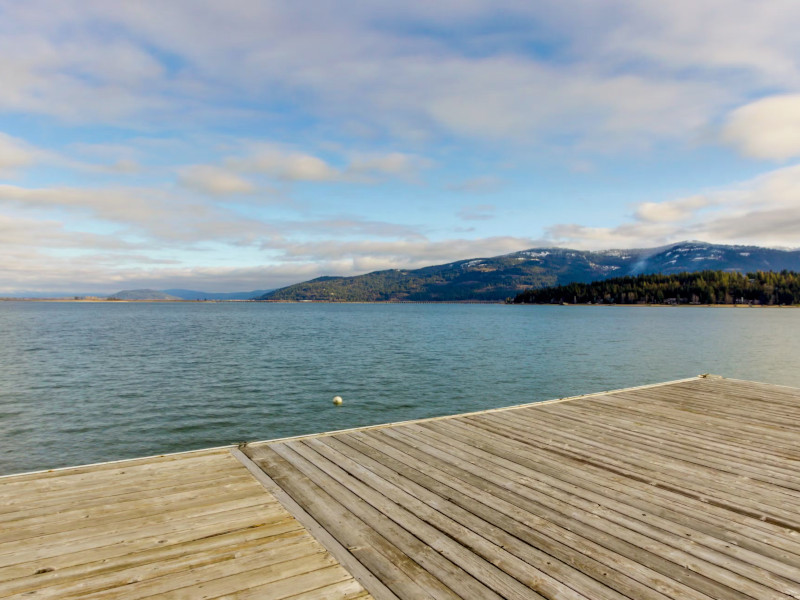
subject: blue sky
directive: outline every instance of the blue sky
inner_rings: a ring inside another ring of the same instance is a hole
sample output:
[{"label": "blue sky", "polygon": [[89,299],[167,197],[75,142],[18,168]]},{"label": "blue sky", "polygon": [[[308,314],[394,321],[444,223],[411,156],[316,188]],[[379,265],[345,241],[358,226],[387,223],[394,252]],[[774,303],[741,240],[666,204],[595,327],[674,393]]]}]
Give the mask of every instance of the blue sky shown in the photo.
[{"label": "blue sky", "polygon": [[155,1],[0,1],[0,294],[39,289],[70,292],[179,287],[216,291],[272,288],[326,274],[350,275],[386,268],[409,268],[548,245],[593,249],[654,246],[686,239],[786,247],[800,247],[800,6],[795,0],[679,0],[655,3],[632,0],[375,2]]}]

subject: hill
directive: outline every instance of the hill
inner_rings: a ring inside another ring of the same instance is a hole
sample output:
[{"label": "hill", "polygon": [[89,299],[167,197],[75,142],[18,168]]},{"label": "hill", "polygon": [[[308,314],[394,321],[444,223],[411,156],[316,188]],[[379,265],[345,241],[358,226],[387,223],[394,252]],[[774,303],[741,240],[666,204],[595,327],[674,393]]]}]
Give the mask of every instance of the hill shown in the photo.
[{"label": "hill", "polygon": [[790,305],[800,303],[800,273],[788,271],[775,272],[763,271],[745,274],[727,271],[699,271],[701,272],[665,275],[653,274],[614,278],[588,283],[573,283],[561,286],[525,291],[514,298],[513,303],[520,304],[583,303],[602,304],[627,304],[650,303],[685,304],[735,304]]},{"label": "hill", "polygon": [[471,259],[413,270],[384,270],[353,277],[322,277],[276,290],[261,296],[260,300],[293,301],[501,301],[528,289],[563,285],[574,282],[584,283],[614,277],[653,273],[666,274],[707,270],[746,272],[763,271],[800,270],[800,250],[782,250],[748,246],[717,245],[694,241],[647,249],[586,251],[558,248],[535,248],[496,257]]},{"label": "hill", "polygon": [[256,298],[270,292],[272,290],[255,290],[247,292],[210,292],[182,289],[166,289],[161,292],[186,300],[247,300]]},{"label": "hill", "polygon": [[181,300],[181,298],[166,293],[161,291],[149,289],[139,289],[135,290],[124,290],[110,296],[109,299],[124,300]]}]

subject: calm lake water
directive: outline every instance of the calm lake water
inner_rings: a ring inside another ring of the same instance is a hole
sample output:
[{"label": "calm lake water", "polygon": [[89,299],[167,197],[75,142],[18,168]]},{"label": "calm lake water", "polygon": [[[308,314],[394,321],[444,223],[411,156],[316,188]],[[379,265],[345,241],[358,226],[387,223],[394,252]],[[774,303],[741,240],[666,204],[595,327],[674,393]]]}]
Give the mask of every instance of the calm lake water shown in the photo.
[{"label": "calm lake water", "polygon": [[[470,411],[689,377],[705,372],[800,387],[800,309],[768,309],[442,305],[199,303],[46,303],[0,302],[0,474],[95,462]],[[335,394],[344,397],[344,406],[334,407],[330,401]]]}]

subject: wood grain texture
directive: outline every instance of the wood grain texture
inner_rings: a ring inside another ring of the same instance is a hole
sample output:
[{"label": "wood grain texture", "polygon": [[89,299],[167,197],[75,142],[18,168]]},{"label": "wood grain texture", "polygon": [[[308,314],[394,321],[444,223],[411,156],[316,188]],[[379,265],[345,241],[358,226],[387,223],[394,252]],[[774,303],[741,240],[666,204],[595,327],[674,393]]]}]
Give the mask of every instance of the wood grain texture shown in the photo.
[{"label": "wood grain texture", "polygon": [[168,598],[369,598],[367,592],[231,453],[231,449],[218,449],[0,478],[0,598],[101,599]]},{"label": "wood grain texture", "polygon": [[800,598],[800,389],[712,377],[598,394],[561,401],[248,445],[243,451],[317,524],[398,598],[541,598],[742,600]]}]

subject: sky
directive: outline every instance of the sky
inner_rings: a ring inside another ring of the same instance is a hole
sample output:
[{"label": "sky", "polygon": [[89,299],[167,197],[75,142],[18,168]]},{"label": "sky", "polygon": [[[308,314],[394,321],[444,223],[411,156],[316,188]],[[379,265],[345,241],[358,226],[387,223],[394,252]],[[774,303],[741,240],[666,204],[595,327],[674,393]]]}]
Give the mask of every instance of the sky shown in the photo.
[{"label": "sky", "polygon": [[239,291],[276,288],[322,275],[353,275],[386,268],[406,269],[545,246],[591,249],[650,247],[686,240],[796,248],[800,245],[800,5],[796,0],[674,0],[665,3],[636,0],[464,0],[365,2],[237,0],[219,1],[0,0],[0,295],[42,290],[78,293],[140,288]]}]

